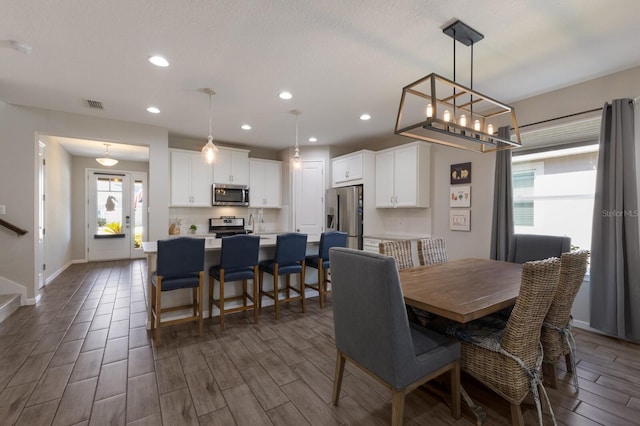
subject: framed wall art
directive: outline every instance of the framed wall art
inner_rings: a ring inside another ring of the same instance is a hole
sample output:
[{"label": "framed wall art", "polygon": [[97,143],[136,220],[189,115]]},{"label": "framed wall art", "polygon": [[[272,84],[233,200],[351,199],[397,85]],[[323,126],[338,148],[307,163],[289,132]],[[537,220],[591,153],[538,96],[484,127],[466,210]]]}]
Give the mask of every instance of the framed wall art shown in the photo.
[{"label": "framed wall art", "polygon": [[467,184],[471,183],[471,162],[467,162],[469,163],[451,164],[450,181],[450,185],[459,184]]},{"label": "framed wall art", "polygon": [[463,186],[454,186],[450,187],[450,207],[471,207],[471,188],[468,184]]},{"label": "framed wall art", "polygon": [[457,231],[470,231],[470,209],[450,209],[450,230]]}]

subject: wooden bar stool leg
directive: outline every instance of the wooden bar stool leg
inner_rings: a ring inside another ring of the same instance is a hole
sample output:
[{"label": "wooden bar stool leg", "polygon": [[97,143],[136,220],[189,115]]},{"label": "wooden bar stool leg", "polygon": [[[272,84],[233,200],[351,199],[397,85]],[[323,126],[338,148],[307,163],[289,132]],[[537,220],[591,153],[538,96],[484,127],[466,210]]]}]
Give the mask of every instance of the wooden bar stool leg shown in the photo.
[{"label": "wooden bar stool leg", "polygon": [[254,319],[254,323],[257,324],[258,322],[258,314],[259,298],[261,297],[259,292],[258,285],[258,279],[257,281],[258,273],[258,269],[255,265],[252,283],[253,287],[253,303]]},{"label": "wooden bar stool leg", "polygon": [[213,299],[214,295],[213,290],[214,292],[214,284],[215,280],[210,274],[209,279],[209,291],[208,304],[209,312],[208,317],[212,319]]},{"label": "wooden bar stool leg", "polygon": [[275,309],[275,317],[278,321],[279,317],[279,313],[278,292],[278,282],[279,274],[278,276],[279,269],[277,263],[274,267],[273,284],[274,289],[273,290]]},{"label": "wooden bar stool leg", "polygon": [[194,318],[198,313],[197,300],[198,289],[194,287],[192,289],[192,306],[193,314]]},{"label": "wooden bar stool leg", "polygon": [[258,309],[261,310],[262,304],[262,297],[264,293],[263,287],[263,283],[264,273],[261,269],[259,272],[259,294]]},{"label": "wooden bar stool leg", "polygon": [[161,315],[161,278],[158,278],[156,290],[156,318],[157,322],[156,335],[156,345],[160,345]]},{"label": "wooden bar stool leg", "polygon": [[305,313],[306,306],[305,305],[305,264],[303,260],[301,267],[302,266],[301,272],[300,285],[301,300],[302,312]]},{"label": "wooden bar stool leg", "polygon": [[247,279],[244,279],[243,282],[242,297],[243,303],[243,307],[246,308],[247,306]]},{"label": "wooden bar stool leg", "polygon": [[318,284],[319,299],[320,309],[324,308],[324,291],[325,293],[324,284],[324,276],[322,264],[322,260],[320,257],[318,260],[318,270],[317,268],[318,274],[317,272],[318,279],[317,286]]},{"label": "wooden bar stool leg", "polygon": [[291,276],[290,274],[287,274],[285,280],[286,284],[285,291],[285,297],[286,299],[290,299],[291,295],[290,293],[291,285],[290,286],[291,282],[290,280]]},{"label": "wooden bar stool leg", "polygon": [[199,330],[199,335],[202,336],[203,332],[203,327],[204,323],[203,318],[203,307],[204,301],[203,303],[204,289],[204,272],[200,271],[200,282],[198,294],[198,298]]},{"label": "wooden bar stool leg", "polygon": [[224,331],[225,329],[224,310],[225,312],[224,303],[224,270],[220,270],[219,293],[219,301],[220,319],[220,323],[221,331]]}]

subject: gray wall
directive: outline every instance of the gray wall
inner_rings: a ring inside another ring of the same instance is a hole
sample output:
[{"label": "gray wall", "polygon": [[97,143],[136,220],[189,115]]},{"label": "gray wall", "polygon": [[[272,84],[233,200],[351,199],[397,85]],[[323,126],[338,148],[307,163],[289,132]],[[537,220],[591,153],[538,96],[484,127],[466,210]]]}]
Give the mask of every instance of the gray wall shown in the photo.
[{"label": "gray wall", "polygon": [[[7,205],[7,214],[2,218],[30,231],[22,237],[0,229],[0,244],[3,248],[0,252],[0,287],[4,279],[25,286],[27,300],[33,303],[37,290],[37,270],[36,266],[38,223],[37,211],[38,167],[38,135],[46,135],[119,142],[124,141],[129,144],[150,147],[149,176],[149,239],[157,239],[166,234],[169,198],[167,189],[169,185],[168,130],[157,127],[39,109],[15,106],[0,102],[0,150],[0,181],[4,182],[0,189],[0,203]],[[56,249],[65,254],[55,262],[63,264],[71,261],[71,244],[69,231],[61,230],[62,238]],[[58,155],[62,169],[54,173],[59,180],[59,195],[65,199],[64,174],[72,174],[65,159]],[[58,217],[57,222],[66,220]]]}]

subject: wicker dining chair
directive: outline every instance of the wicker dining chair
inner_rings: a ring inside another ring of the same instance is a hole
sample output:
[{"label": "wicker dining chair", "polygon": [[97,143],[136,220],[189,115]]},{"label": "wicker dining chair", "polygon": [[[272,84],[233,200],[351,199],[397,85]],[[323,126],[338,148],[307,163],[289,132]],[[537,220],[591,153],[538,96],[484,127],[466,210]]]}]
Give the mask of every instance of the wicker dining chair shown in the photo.
[{"label": "wicker dining chair", "polygon": [[[533,394],[540,423],[542,425],[542,413],[539,390],[542,392],[554,424],[555,418],[547,395],[542,382],[542,365],[543,357],[540,336],[543,321],[548,311],[558,285],[560,273],[560,260],[555,257],[543,260],[524,263],[523,267],[520,294],[505,327],[495,327],[486,320],[474,321],[468,324],[459,324],[451,326],[447,329],[447,334],[453,335],[460,340],[462,369],[502,397],[511,404],[512,425],[523,426],[524,422],[520,405],[529,392]],[[494,317],[498,324],[504,324],[498,317]]]},{"label": "wicker dining chair", "polygon": [[558,359],[564,356],[568,373],[572,373],[573,384],[576,392],[579,392],[578,377],[575,368],[575,341],[571,332],[571,309],[577,293],[583,281],[586,272],[589,254],[589,250],[580,250],[562,254],[559,285],[543,323],[543,327],[541,331],[541,340],[544,352],[544,375],[551,387],[557,388],[558,384],[556,365]]},{"label": "wicker dining chair", "polygon": [[420,265],[428,265],[447,262],[446,240],[442,237],[435,237],[433,238],[429,238],[418,240],[417,247],[418,253],[418,257]]},{"label": "wicker dining chair", "polygon": [[379,243],[379,253],[392,257],[395,259],[398,270],[416,267],[413,258],[413,254],[410,240],[398,240],[396,241],[383,241]]}]

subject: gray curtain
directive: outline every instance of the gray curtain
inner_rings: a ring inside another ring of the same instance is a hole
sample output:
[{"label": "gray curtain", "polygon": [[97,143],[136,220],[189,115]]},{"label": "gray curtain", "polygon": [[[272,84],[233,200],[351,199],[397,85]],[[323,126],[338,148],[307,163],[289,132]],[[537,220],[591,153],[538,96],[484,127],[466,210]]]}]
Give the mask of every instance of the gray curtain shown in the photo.
[{"label": "gray curtain", "polygon": [[[513,198],[511,168],[511,149],[496,152],[496,157],[494,179],[494,196],[492,224],[490,259],[507,261],[509,245],[514,232],[513,213]],[[504,139],[510,138],[510,128],[506,126],[498,128],[498,136]]]},{"label": "gray curtain", "polygon": [[638,220],[638,203],[635,161],[634,108],[632,99],[619,99],[603,106],[594,207],[591,258],[591,298],[590,321],[591,326],[612,335],[631,340],[640,341],[640,270],[640,254]]}]

